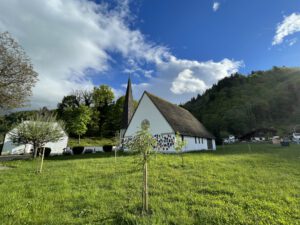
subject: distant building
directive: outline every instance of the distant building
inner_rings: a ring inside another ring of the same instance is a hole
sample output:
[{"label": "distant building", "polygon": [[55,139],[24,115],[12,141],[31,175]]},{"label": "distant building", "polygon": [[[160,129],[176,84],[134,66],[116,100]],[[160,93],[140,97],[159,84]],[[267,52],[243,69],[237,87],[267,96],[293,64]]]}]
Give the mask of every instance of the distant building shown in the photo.
[{"label": "distant building", "polygon": [[[142,123],[148,123],[150,126],[150,133],[156,138],[158,143],[157,150],[164,152],[174,152],[175,135],[177,131],[181,134],[181,138],[187,141],[187,145],[184,149],[184,151],[212,150],[216,149],[215,137],[209,132],[206,129],[190,112],[183,108],[164,100],[145,91],[142,96],[136,109],[124,133],[123,141],[125,142],[131,139],[140,128]],[[124,106],[128,109],[127,102]]]},{"label": "distant building", "polygon": [[224,143],[227,144],[235,143],[237,140],[234,135],[229,135],[228,138],[224,138]]},{"label": "distant building", "polygon": [[[30,144],[25,144],[27,145],[21,144],[14,144],[11,139],[11,134],[18,128],[15,128],[9,132],[5,135],[5,137],[2,150],[2,155],[9,154],[28,154],[33,152],[33,146]],[[67,147],[68,141],[68,136],[62,128],[61,130],[64,134],[63,138],[56,142],[50,142],[46,143],[43,147],[50,148],[51,150],[50,155],[58,155],[63,153],[63,149]],[[25,121],[21,123],[29,123],[32,121]],[[59,123],[55,123],[56,126],[59,126]]]},{"label": "distant building", "polygon": [[264,141],[271,138],[272,137],[276,135],[277,131],[276,129],[272,128],[258,128],[260,129],[255,129],[243,135],[238,139],[246,141],[252,141],[257,142]]}]

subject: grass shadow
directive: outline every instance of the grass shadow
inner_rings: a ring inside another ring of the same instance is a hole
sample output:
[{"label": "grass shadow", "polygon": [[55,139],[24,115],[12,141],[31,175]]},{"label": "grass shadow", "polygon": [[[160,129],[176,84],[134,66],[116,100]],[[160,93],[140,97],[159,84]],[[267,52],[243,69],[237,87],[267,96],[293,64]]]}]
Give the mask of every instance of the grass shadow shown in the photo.
[{"label": "grass shadow", "polygon": [[[71,155],[63,155],[51,156],[44,159],[49,161],[56,160],[60,161],[61,160],[74,160],[89,159],[106,158],[111,158],[115,157],[115,153],[113,152],[103,152],[99,153],[91,153],[87,154]],[[118,152],[117,154],[117,158],[120,157],[126,157],[130,156],[135,155],[134,153],[124,152]]]}]

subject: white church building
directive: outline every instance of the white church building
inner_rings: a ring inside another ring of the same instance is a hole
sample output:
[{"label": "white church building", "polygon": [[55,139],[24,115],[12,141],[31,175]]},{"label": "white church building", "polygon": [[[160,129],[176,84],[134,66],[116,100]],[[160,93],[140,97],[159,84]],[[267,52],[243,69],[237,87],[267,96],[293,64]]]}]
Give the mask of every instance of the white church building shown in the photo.
[{"label": "white church building", "polygon": [[[169,153],[175,152],[174,145],[176,132],[180,133],[182,139],[186,140],[187,144],[183,150],[184,151],[216,150],[215,137],[187,110],[177,105],[171,103],[145,91],[142,96],[136,109],[131,116],[126,111],[131,100],[127,101],[127,105],[124,108],[124,113],[130,118],[127,127],[123,132],[123,141],[125,142],[133,137],[138,130],[140,129],[142,122],[146,121],[150,126],[150,133],[156,138],[158,145],[156,150],[163,152]],[[128,85],[126,94],[126,98],[132,98],[132,96],[127,96],[131,94],[131,87]],[[127,84],[130,85],[130,80]]]}]

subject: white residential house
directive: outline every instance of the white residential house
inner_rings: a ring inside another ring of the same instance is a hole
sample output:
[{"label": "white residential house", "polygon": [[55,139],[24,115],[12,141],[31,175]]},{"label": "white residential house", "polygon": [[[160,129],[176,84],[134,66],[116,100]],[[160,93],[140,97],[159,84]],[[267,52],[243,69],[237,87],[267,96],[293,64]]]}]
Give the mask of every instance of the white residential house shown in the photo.
[{"label": "white residential house", "polygon": [[[34,147],[30,144],[25,144],[27,145],[22,144],[18,145],[19,144],[14,144],[11,139],[11,134],[18,128],[16,127],[5,135],[5,137],[2,150],[2,155],[13,154],[28,154],[32,152]],[[62,128],[61,129],[61,130],[63,134],[63,138],[56,142],[50,142],[46,143],[44,147],[50,148],[51,150],[50,155],[59,155],[63,153],[63,149],[67,147],[68,141],[68,136]],[[24,121],[21,123],[30,123],[30,121]],[[55,127],[60,125],[58,123],[54,123]]]},{"label": "white residential house", "polygon": [[133,137],[141,126],[141,123],[146,122],[150,125],[150,131],[153,136],[156,137],[158,144],[157,150],[168,153],[175,152],[174,145],[176,132],[181,133],[181,138],[187,141],[187,146],[182,150],[187,151],[212,150],[216,150],[215,137],[210,133],[206,129],[189,111],[181,107],[166,101],[145,91],[142,96],[136,109],[124,133],[123,140],[125,142]]}]

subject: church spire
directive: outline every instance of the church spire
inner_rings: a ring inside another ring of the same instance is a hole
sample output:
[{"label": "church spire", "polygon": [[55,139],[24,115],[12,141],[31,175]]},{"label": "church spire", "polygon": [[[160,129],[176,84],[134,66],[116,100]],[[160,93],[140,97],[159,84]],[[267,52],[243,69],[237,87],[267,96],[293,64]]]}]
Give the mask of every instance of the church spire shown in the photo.
[{"label": "church spire", "polygon": [[132,93],[131,80],[129,76],[127,87],[124,103],[123,110],[122,125],[122,129],[126,129],[129,124],[130,121],[133,115],[134,111],[134,105]]}]

